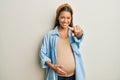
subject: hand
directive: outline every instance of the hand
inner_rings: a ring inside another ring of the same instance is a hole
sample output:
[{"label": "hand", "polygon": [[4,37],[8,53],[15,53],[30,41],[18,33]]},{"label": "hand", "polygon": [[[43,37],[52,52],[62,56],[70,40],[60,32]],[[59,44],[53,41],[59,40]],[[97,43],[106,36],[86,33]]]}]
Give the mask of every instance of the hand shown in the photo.
[{"label": "hand", "polygon": [[65,75],[66,77],[67,73],[67,72],[63,70],[64,68],[64,66],[56,64],[52,64],[50,61],[46,61],[45,64],[47,65],[57,73],[60,75]]},{"label": "hand", "polygon": [[74,36],[81,37],[82,33],[82,30],[80,26],[78,25],[72,27],[68,27],[72,32],[73,36],[76,35]]},{"label": "hand", "polygon": [[60,75],[67,75],[67,72],[63,70],[64,66],[56,64],[55,63],[53,70],[55,70],[56,73]]}]

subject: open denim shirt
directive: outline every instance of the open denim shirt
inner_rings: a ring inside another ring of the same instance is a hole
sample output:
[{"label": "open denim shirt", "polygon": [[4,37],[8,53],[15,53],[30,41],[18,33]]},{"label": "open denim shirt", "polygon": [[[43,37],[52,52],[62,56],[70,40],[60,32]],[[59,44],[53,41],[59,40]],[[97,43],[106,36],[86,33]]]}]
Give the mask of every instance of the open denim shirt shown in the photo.
[{"label": "open denim shirt", "polygon": [[[56,49],[56,45],[59,38],[58,31],[58,26],[56,26],[56,28],[48,32],[44,37],[42,41],[41,48],[40,46],[40,51],[39,55],[41,60],[42,68],[46,68],[46,80],[58,80],[58,76],[56,72],[50,68],[45,64],[46,61],[50,61],[52,64],[56,64],[56,54],[57,56]],[[82,59],[81,54],[79,49],[81,41],[82,41],[84,33],[81,37],[82,38],[77,38],[76,36],[72,36],[72,33],[70,29],[68,32],[68,33],[71,47],[74,55],[75,63],[75,76],[76,80],[85,80],[85,75]]]}]

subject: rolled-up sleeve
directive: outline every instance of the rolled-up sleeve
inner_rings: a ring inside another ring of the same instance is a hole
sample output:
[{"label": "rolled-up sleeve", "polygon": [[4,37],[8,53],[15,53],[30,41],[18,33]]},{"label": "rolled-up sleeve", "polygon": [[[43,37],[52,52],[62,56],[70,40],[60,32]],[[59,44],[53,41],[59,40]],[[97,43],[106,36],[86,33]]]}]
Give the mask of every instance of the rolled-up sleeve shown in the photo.
[{"label": "rolled-up sleeve", "polygon": [[78,47],[79,48],[80,47],[80,43],[81,43],[84,37],[84,32],[83,32],[80,38],[79,38],[75,36],[73,36],[74,40]]},{"label": "rolled-up sleeve", "polygon": [[42,43],[40,47],[39,57],[40,57],[42,68],[47,68],[48,67],[45,63],[46,61],[50,61],[51,62],[50,56],[48,55],[50,55],[49,52],[48,45],[49,47],[49,38],[47,36],[46,34],[42,41]]}]

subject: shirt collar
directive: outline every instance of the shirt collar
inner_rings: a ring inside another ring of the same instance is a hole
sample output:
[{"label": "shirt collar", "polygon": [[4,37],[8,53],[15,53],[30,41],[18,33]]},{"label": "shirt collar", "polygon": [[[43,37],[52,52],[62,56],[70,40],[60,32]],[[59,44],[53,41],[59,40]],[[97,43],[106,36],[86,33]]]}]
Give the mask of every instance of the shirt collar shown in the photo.
[{"label": "shirt collar", "polygon": [[57,34],[58,36],[58,26],[56,26],[53,30],[52,34],[56,34],[55,35]]},{"label": "shirt collar", "polygon": [[[52,34],[54,35],[58,35],[58,26],[56,26],[53,30]],[[71,31],[72,30],[68,29],[68,34],[70,38],[71,36]]]}]

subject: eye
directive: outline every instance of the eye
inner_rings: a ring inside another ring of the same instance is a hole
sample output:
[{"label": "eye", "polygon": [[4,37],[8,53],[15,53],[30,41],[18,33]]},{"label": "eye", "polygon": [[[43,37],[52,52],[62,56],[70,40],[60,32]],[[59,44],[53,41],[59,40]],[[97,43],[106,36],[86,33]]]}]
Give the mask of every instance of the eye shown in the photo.
[{"label": "eye", "polygon": [[72,19],[69,17],[67,17],[67,19]]},{"label": "eye", "polygon": [[64,19],[66,17],[62,16],[61,19]]}]

